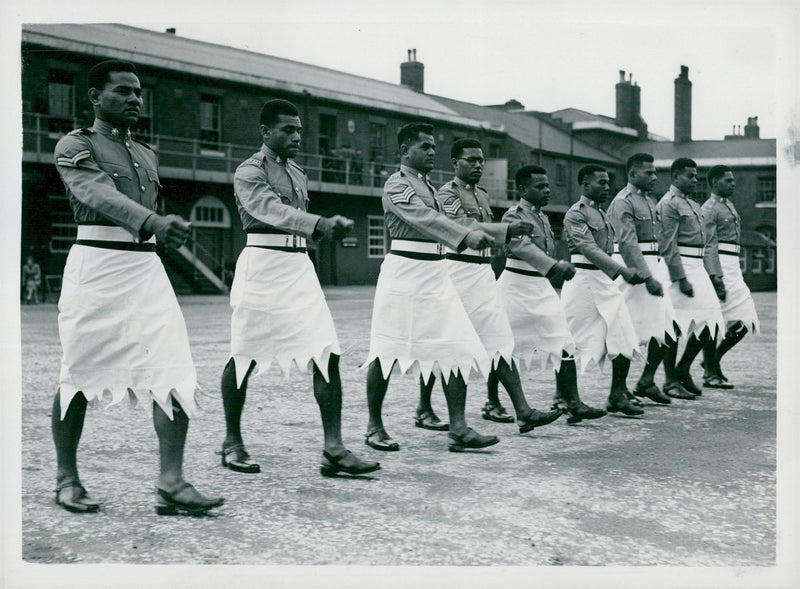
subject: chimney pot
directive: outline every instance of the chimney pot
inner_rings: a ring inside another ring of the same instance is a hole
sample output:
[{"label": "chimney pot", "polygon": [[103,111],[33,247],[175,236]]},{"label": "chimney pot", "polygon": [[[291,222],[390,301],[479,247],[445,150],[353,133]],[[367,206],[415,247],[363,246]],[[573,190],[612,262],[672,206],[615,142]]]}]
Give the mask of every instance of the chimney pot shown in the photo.
[{"label": "chimney pot", "polygon": [[175,35],[176,33],[176,28],[172,27],[165,29],[165,33]]},{"label": "chimney pot", "polygon": [[691,141],[691,126],[692,114],[691,102],[692,84],[688,77],[688,67],[682,65],[680,69],[680,74],[674,81],[675,94],[674,109],[674,143],[682,143]]},{"label": "chimney pot", "polygon": [[424,93],[424,64],[416,60],[416,49],[408,49],[408,61],[401,64],[401,84],[410,88],[416,92],[420,93]]},{"label": "chimney pot", "polygon": [[619,74],[620,78],[619,81],[620,83],[624,83],[625,79],[625,74],[626,74],[625,70],[619,70]]}]

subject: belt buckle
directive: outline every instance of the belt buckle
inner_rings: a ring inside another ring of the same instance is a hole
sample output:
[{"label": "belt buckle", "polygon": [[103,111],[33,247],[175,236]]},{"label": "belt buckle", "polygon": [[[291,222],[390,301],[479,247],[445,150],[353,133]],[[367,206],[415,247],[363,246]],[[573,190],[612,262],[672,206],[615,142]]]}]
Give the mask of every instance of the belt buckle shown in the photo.
[{"label": "belt buckle", "polygon": [[437,246],[436,253],[438,255],[443,255],[444,253],[444,247],[441,243],[437,243],[436,246]]}]

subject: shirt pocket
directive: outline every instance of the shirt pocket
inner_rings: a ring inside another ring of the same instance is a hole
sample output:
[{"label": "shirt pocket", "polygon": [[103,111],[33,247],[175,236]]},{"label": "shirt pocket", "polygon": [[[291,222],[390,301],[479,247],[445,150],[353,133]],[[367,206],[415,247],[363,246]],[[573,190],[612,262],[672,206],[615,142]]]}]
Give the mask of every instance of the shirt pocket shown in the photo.
[{"label": "shirt pocket", "polygon": [[634,213],[634,221],[638,237],[641,239],[653,239],[654,233],[653,224],[653,220],[649,213],[645,214],[637,212]]},{"label": "shirt pocket", "polygon": [[137,182],[130,167],[108,162],[97,162],[99,167],[110,176],[119,191],[129,196],[139,193]]}]

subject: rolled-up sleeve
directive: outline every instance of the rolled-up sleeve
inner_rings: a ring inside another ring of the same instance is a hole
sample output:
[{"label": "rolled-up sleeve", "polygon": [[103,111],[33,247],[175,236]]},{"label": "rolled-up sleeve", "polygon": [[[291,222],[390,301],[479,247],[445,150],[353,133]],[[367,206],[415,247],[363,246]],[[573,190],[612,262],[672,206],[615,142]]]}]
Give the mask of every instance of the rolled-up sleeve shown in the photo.
[{"label": "rolled-up sleeve", "polygon": [[651,274],[639,246],[633,207],[632,203],[626,199],[614,199],[609,207],[608,212],[611,223],[614,228],[620,254],[627,266],[638,270],[643,277],[649,278]]},{"label": "rolled-up sleeve", "polygon": [[261,222],[281,230],[306,237],[311,237],[319,220],[320,216],[283,203],[273,188],[268,184],[265,171],[257,165],[248,165],[239,166],[234,176],[234,189],[237,201],[247,213],[255,219]]},{"label": "rolled-up sleeve", "polygon": [[69,194],[80,202],[117,225],[124,228],[137,238],[145,220],[155,212],[133,200],[118,190],[112,178],[96,164],[93,158],[89,142],[78,135],[67,135],[60,139],[55,148],[54,157],[57,170]]},{"label": "rolled-up sleeve", "polygon": [[717,228],[717,217],[716,210],[713,203],[709,206],[702,207],[702,214],[704,233],[704,266],[707,272],[711,276],[722,276],[723,274],[719,258],[718,248],[719,242]]},{"label": "rolled-up sleeve", "polygon": [[588,222],[583,213],[575,209],[570,209],[566,214],[564,220],[564,227],[567,233],[568,239],[571,244],[571,250],[576,250],[611,278],[615,278],[623,267],[597,245]]},{"label": "rolled-up sleeve", "polygon": [[680,211],[669,201],[662,202],[657,210],[657,222],[659,226],[658,236],[659,250],[661,256],[667,266],[670,275],[670,279],[674,282],[685,278],[685,274],[681,260],[678,245],[678,233],[680,226]]}]

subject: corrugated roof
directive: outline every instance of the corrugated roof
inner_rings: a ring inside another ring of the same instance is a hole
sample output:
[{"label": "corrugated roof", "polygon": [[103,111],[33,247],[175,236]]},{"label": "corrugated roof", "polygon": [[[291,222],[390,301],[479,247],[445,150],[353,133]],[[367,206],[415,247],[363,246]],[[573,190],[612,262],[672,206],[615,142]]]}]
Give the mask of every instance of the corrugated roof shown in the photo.
[{"label": "corrugated roof", "polygon": [[[447,107],[473,119],[485,121],[495,127],[504,129],[509,136],[532,148],[536,149],[540,148],[540,132],[541,134],[541,149],[547,151],[566,155],[570,155],[570,134],[533,116],[526,115],[522,112],[507,111],[460,101],[443,97],[432,96]],[[621,163],[620,158],[594,147],[576,138],[573,141],[572,151],[575,157],[600,161],[610,163]]]},{"label": "corrugated roof", "polygon": [[480,124],[463,116],[430,97],[398,84],[393,84],[325,68],[249,51],[119,24],[25,24],[22,33],[22,43],[34,43],[48,47],[101,57],[126,59],[139,64],[296,93],[309,92],[316,97],[454,123],[479,129]]}]

